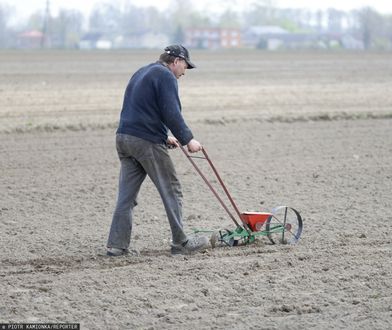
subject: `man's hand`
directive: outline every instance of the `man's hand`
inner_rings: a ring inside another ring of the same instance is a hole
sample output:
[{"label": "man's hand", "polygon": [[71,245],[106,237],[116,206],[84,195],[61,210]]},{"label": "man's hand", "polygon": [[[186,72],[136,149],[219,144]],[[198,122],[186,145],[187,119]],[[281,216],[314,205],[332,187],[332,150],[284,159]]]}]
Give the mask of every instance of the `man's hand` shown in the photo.
[{"label": "man's hand", "polygon": [[175,137],[172,136],[168,136],[167,140],[167,144],[169,147],[170,148],[175,148],[180,146],[179,142],[178,141]]},{"label": "man's hand", "polygon": [[188,151],[192,153],[198,152],[198,151],[202,150],[202,146],[197,140],[193,139],[187,144]]}]

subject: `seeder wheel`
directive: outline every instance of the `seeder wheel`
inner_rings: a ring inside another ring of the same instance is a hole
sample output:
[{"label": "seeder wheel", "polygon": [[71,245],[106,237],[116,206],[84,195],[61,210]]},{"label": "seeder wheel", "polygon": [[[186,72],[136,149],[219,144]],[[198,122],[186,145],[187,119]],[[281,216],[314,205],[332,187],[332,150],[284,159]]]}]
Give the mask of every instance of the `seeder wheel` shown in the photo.
[{"label": "seeder wheel", "polygon": [[286,206],[278,206],[271,211],[272,215],[267,219],[266,224],[266,228],[267,236],[272,244],[282,243],[280,244],[295,244],[299,239],[301,235],[303,226],[302,219],[298,211],[290,207]]}]

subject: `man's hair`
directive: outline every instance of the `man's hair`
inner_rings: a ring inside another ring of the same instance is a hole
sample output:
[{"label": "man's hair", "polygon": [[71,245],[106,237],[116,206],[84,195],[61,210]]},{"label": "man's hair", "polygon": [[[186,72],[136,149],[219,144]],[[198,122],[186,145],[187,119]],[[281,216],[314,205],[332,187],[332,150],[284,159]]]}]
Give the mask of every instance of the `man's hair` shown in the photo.
[{"label": "man's hair", "polygon": [[160,56],[159,61],[164,63],[169,64],[174,63],[174,62],[177,57],[166,53],[162,53]]}]

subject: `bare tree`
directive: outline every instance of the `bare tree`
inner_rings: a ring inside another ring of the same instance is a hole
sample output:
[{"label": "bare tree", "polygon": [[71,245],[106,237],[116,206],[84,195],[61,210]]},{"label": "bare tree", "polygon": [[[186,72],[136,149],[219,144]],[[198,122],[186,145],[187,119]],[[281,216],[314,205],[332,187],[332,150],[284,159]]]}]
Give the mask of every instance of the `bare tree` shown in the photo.
[{"label": "bare tree", "polygon": [[52,19],[51,26],[51,34],[53,46],[60,48],[76,48],[78,44],[82,31],[82,27],[84,18],[81,12],[74,10],[67,10],[61,9],[57,17]]},{"label": "bare tree", "polygon": [[92,32],[101,33],[110,36],[117,34],[120,29],[121,25],[122,17],[123,15],[121,9],[114,5],[110,3],[103,3],[94,7],[94,8],[89,18],[89,27]]},{"label": "bare tree", "polygon": [[0,4],[0,47],[2,48],[6,46],[7,40],[7,24],[9,20],[10,16],[10,9],[8,6]]},{"label": "bare tree", "polygon": [[328,23],[328,30],[331,32],[338,33],[342,32],[343,28],[343,24],[344,12],[333,8],[329,8],[327,11]]},{"label": "bare tree", "polygon": [[318,33],[321,33],[323,30],[323,21],[324,15],[323,11],[319,10],[316,13],[316,28]]},{"label": "bare tree", "polygon": [[384,17],[385,21],[385,24],[384,31],[386,39],[389,41],[389,49],[391,49],[392,43],[392,15],[388,15]]},{"label": "bare tree", "polygon": [[364,7],[358,12],[358,16],[360,24],[360,31],[364,45],[365,49],[370,49],[376,37],[381,30],[382,22],[382,18],[380,14],[375,11],[370,7]]},{"label": "bare tree", "polygon": [[22,27],[25,29],[28,29],[41,31],[41,30],[43,26],[44,17],[42,11],[37,11],[33,13],[32,13],[28,19],[26,24]]},{"label": "bare tree", "polygon": [[187,27],[189,26],[189,19],[193,10],[192,0],[172,0],[172,5],[170,6],[171,10],[170,10],[169,14],[171,18],[170,22],[173,24],[173,28],[176,29],[178,26]]},{"label": "bare tree", "polygon": [[240,26],[240,18],[237,12],[227,9],[220,17],[220,21],[219,23],[220,27],[225,28],[239,28]]}]

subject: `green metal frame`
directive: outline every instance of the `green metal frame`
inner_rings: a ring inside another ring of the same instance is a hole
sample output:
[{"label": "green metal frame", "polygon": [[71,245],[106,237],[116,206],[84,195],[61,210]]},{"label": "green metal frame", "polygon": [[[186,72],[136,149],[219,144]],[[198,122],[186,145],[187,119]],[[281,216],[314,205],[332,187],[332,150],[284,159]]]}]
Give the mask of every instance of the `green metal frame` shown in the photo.
[{"label": "green metal frame", "polygon": [[270,230],[266,230],[251,232],[247,231],[243,226],[239,226],[234,230],[223,229],[217,230],[193,229],[193,233],[197,234],[198,233],[211,233],[218,232],[220,236],[218,240],[229,246],[240,245],[237,243],[241,242],[244,245],[253,243],[257,237],[263,236],[267,236],[272,233],[283,233],[285,230],[283,225],[278,224],[270,227]]}]

